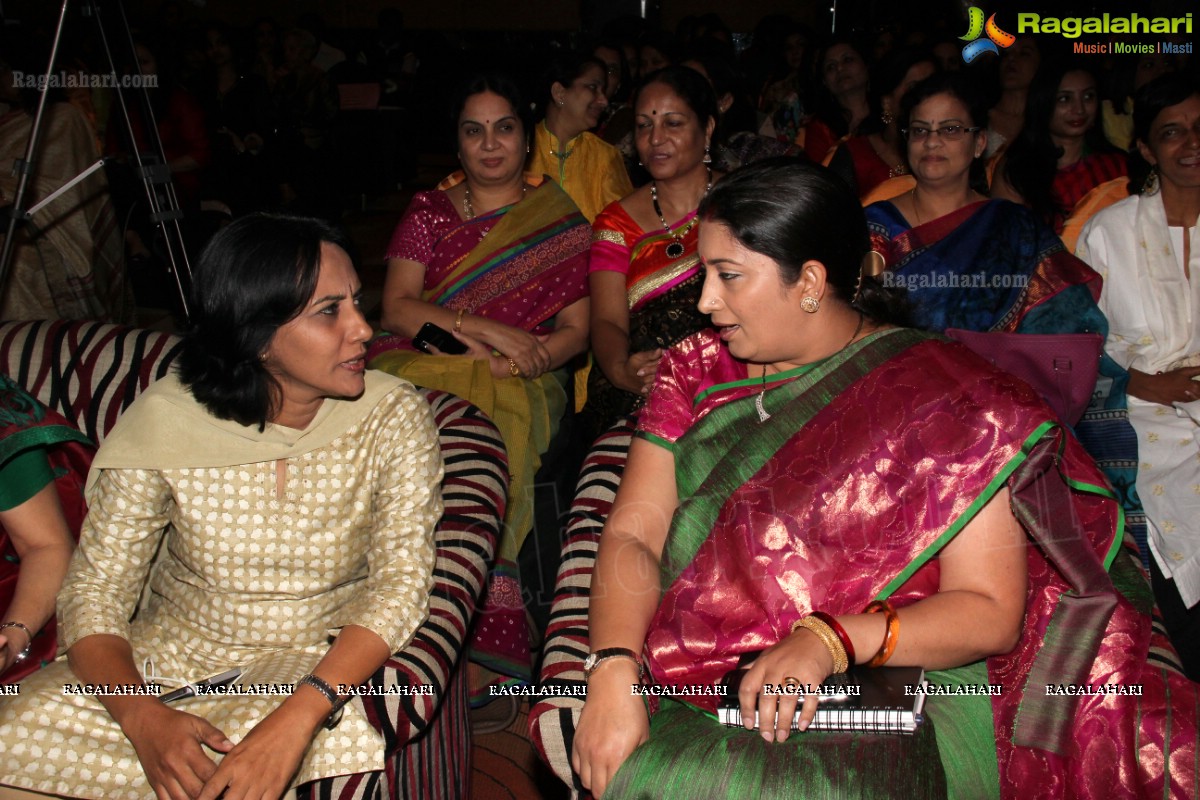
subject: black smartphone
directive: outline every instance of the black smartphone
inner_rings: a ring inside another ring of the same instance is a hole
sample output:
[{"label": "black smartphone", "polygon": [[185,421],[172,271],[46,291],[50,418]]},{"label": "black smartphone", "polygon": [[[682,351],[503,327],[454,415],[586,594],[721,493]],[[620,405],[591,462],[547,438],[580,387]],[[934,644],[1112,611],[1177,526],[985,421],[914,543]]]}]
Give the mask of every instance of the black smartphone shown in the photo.
[{"label": "black smartphone", "polygon": [[444,354],[455,355],[465,354],[468,350],[467,346],[458,340],[449,332],[430,322],[426,322],[419,330],[417,334],[412,340],[413,346],[422,351],[428,353],[431,344]]}]

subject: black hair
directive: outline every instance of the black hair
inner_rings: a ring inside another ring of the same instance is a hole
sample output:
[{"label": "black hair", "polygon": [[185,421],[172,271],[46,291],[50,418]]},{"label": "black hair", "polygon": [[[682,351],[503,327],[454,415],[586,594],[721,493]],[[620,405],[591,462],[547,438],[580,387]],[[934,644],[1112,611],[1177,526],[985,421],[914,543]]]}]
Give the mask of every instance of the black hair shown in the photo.
[{"label": "black hair", "polygon": [[756,132],[758,125],[754,109],[746,100],[741,73],[719,47],[713,47],[711,41],[697,45],[680,63],[694,61],[702,67],[714,91],[714,97],[719,105],[720,98],[727,94],[731,95],[732,103],[723,115],[719,114],[718,121],[713,137],[714,142],[725,144],[733,134],[744,131]]},{"label": "black hair", "polygon": [[[912,114],[916,107],[928,99],[941,94],[948,94],[963,104],[967,109],[970,127],[986,128],[988,124],[988,108],[981,94],[977,90],[971,76],[962,72],[939,72],[916,84],[902,98],[899,120],[902,129],[909,129]],[[970,166],[969,179],[970,187],[984,196],[989,194],[985,160],[982,155],[973,160]],[[905,142],[905,158],[907,162],[908,146]]]},{"label": "black hair", "polygon": [[646,47],[656,50],[672,65],[678,63],[678,55],[676,45],[673,37],[663,31],[656,29],[651,29],[643,32],[636,41],[638,57],[640,62],[642,48]]},{"label": "black hair", "polygon": [[867,98],[869,113],[856,130],[851,132],[843,109],[825,83],[823,64],[828,51],[836,46],[846,46],[853,50],[863,62],[865,70],[870,77],[870,50],[859,37],[846,35],[839,35],[828,41],[821,47],[815,60],[816,79],[814,86],[814,116],[822,121],[839,137],[849,134],[863,135],[881,130],[879,95],[868,77]]},{"label": "black hair", "polygon": [[[941,71],[937,61],[929,49],[918,47],[901,47],[889,50],[871,70],[871,91],[880,98],[893,92],[903,81],[909,71],[916,65],[927,62],[934,66],[934,72]],[[892,109],[894,114],[899,109]]]},{"label": "black hair", "polygon": [[1200,94],[1200,85],[1182,74],[1169,72],[1146,83],[1136,93],[1134,99],[1134,139],[1129,157],[1129,191],[1135,193],[1141,193],[1147,178],[1154,168],[1141,156],[1137,141],[1149,145],[1150,130],[1155,119],[1165,109],[1183,102],[1194,95]]},{"label": "black hair", "polygon": [[698,213],[703,223],[718,222],[728,227],[732,235],[746,247],[777,262],[783,284],[791,285],[799,280],[803,262],[814,259],[826,267],[827,283],[838,297],[876,321],[906,326],[910,319],[904,294],[872,277],[860,277],[864,260],[871,248],[865,214],[857,197],[832,171],[803,160],[787,156],[764,159],[736,170],[717,183],[701,203]]},{"label": "black hair", "polygon": [[527,141],[532,133],[533,125],[531,109],[524,99],[518,84],[510,77],[502,73],[490,72],[473,73],[459,84],[456,92],[452,95],[450,119],[456,142],[458,122],[468,100],[473,96],[487,92],[491,92],[507,100],[522,124],[524,135]]},{"label": "black hair", "polygon": [[1051,225],[1058,219],[1068,215],[1071,209],[1060,207],[1053,196],[1052,185],[1062,151],[1050,137],[1049,127],[1056,108],[1059,87],[1066,73],[1077,71],[1088,72],[1097,82],[1097,111],[1095,120],[1085,139],[1088,149],[1094,152],[1113,151],[1112,147],[1103,136],[1099,105],[1099,84],[1096,72],[1080,60],[1044,58],[1028,92],[1023,127],[1008,149],[1004,159],[1004,176],[1040,220]]},{"label": "black hair", "polygon": [[[630,68],[623,44],[615,38],[603,38],[593,42],[588,52],[597,58],[595,51],[601,48],[611,50],[617,53],[620,73],[620,80],[616,95],[610,102],[621,102],[630,95],[632,82]],[[607,63],[605,66],[607,76]]]},{"label": "black hair", "polygon": [[318,281],[322,242],[334,244],[353,256],[353,248],[345,233],[322,219],[273,214],[253,214],[238,219],[214,235],[201,254],[193,276],[191,295],[191,326],[184,339],[178,363],[180,379],[204,407],[216,417],[262,428],[278,409],[281,399],[279,385],[261,360],[278,328],[298,315],[312,297]]},{"label": "black hair", "polygon": [[707,126],[709,120],[717,121],[718,117],[717,99],[712,86],[697,70],[678,65],[672,65],[647,75],[632,98],[632,104],[635,110],[641,92],[652,84],[663,84],[670,88],[677,96],[681,98],[697,118],[701,127]]},{"label": "black hair", "polygon": [[588,66],[595,66],[601,70],[602,75],[607,75],[607,64],[590,53],[582,53],[572,50],[561,50],[551,57],[542,73],[541,92],[543,106],[541,116],[545,115],[545,109],[554,102],[551,89],[556,82],[568,89],[574,81],[581,77]]}]

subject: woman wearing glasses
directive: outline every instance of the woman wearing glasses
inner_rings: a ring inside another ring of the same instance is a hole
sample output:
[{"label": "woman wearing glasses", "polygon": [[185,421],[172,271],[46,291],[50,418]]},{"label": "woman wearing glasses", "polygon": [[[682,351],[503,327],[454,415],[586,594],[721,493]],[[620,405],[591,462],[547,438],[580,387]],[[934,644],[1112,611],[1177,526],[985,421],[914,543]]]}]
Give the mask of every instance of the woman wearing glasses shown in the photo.
[{"label": "woman wearing glasses", "polygon": [[1065,250],[1053,231],[1026,208],[1008,201],[987,199],[983,157],[987,145],[986,114],[966,80],[954,74],[940,74],[920,82],[905,95],[901,111],[908,164],[917,184],[906,194],[867,207],[873,249],[884,257],[893,284],[907,287],[916,325],[935,330],[954,328],[1050,333],[1090,331],[1106,335],[1107,323],[1095,304],[1101,286],[1098,274]]}]

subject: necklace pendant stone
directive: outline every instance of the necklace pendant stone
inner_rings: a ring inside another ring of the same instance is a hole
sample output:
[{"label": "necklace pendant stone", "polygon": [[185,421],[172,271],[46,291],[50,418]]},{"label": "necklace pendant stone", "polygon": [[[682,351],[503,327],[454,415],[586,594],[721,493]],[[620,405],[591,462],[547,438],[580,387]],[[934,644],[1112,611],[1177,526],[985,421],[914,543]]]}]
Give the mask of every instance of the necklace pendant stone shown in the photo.
[{"label": "necklace pendant stone", "polygon": [[765,410],[764,403],[764,396],[762,392],[755,398],[755,407],[759,418],[759,422],[762,423],[770,419],[771,417],[770,413]]},{"label": "necklace pendant stone", "polygon": [[675,259],[679,258],[685,253],[685,248],[681,241],[674,241],[666,247],[665,253],[668,258]]}]

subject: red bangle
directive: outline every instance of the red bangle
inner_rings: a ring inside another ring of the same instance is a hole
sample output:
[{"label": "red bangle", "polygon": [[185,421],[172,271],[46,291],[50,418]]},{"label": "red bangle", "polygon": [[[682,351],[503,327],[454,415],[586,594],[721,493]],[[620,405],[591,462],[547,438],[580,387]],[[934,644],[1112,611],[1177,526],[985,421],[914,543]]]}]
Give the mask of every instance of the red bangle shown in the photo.
[{"label": "red bangle", "polygon": [[814,611],[810,615],[822,621],[832,629],[840,641],[846,653],[849,664],[852,666],[856,663],[855,652],[852,642],[844,629],[838,621],[831,615],[824,612]]},{"label": "red bangle", "polygon": [[886,663],[892,656],[898,641],[900,622],[898,614],[887,601],[873,601],[863,610],[866,614],[883,612],[886,616],[886,630],[884,639],[879,650],[866,665],[872,668],[879,667]]}]

